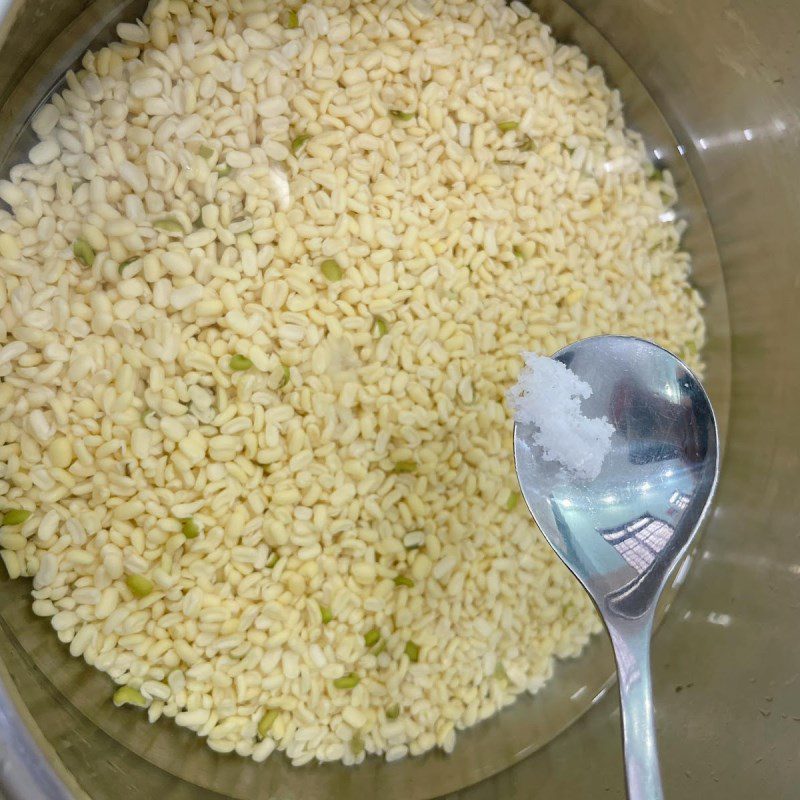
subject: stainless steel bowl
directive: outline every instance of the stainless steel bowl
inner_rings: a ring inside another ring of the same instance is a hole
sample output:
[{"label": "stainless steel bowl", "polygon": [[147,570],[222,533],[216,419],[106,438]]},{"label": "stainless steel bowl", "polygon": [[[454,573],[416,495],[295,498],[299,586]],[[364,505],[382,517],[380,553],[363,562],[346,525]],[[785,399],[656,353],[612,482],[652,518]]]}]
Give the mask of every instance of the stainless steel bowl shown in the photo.
[{"label": "stainless steel bowl", "polygon": [[[789,0],[606,0],[535,0],[532,4],[552,26],[558,38],[579,44],[623,92],[629,123],[643,132],[654,155],[676,173],[697,280],[707,300],[709,387],[723,423],[731,410],[727,452],[716,510],[683,586],[654,642],[654,679],[667,795],[710,798],[791,797],[798,782],[797,735],[800,730],[800,638],[795,634],[800,560],[795,554],[795,519],[800,506],[794,486],[800,441],[795,419],[798,406],[798,316],[793,307],[800,285],[793,265],[800,238],[794,212],[799,181],[800,79],[794,51],[800,8]],[[623,795],[615,697],[600,697],[612,670],[608,651],[600,638],[577,660],[562,664],[547,689],[460,736],[454,756],[433,755],[389,765],[374,759],[355,770],[332,766],[293,769],[279,756],[262,765],[212,753],[192,735],[165,722],[151,727],[134,713],[111,709],[109,680],[68,656],[45,623],[29,614],[26,585],[0,580],[0,740],[12,743],[0,753],[0,795],[31,800],[87,795],[93,798],[316,798],[373,797],[415,799],[451,794],[460,798],[591,798]],[[88,46],[111,38],[115,21],[136,16],[144,0],[0,0],[0,107],[0,164],[13,163],[26,148],[25,120]],[[558,737],[553,738],[593,704],[594,708]]]}]

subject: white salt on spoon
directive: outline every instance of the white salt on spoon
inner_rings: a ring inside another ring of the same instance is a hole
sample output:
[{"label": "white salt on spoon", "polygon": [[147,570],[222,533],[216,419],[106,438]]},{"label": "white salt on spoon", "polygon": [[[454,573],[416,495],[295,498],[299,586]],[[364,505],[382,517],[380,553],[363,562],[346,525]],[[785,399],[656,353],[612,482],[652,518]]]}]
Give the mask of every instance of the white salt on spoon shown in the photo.
[{"label": "white salt on spoon", "polygon": [[508,391],[507,400],[518,424],[529,425],[533,428],[531,440],[542,448],[544,460],[557,462],[577,477],[593,481],[599,474],[604,460],[610,449],[614,427],[604,418],[588,418],[581,412],[581,402],[592,395],[592,388],[580,379],[561,362],[529,352],[522,353],[525,364],[519,375],[517,384]]}]

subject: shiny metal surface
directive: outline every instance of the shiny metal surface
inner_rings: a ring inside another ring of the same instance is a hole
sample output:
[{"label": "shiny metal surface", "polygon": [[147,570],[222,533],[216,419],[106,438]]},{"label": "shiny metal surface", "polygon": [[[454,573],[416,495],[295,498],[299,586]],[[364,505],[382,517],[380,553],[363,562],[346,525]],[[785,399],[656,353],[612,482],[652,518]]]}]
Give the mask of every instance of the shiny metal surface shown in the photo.
[{"label": "shiny metal surface", "polygon": [[529,425],[514,426],[514,452],[518,478],[526,504],[548,542],[592,597],[612,640],[618,674],[628,795],[633,800],[660,800],[663,796],[658,760],[651,685],[650,644],[657,604],[670,573],[685,555],[707,512],[717,483],[720,457],[715,414],[701,383],[677,357],[652,343],[631,337],[601,336],[573,343],[553,356],[593,389],[591,397],[582,402],[582,411],[588,418],[606,418],[615,430],[599,476],[592,480],[577,477],[552,460],[545,460]]},{"label": "shiny metal surface", "polygon": [[[682,589],[654,640],[653,660],[658,728],[667,797],[700,797],[711,800],[795,797],[800,765],[796,743],[800,712],[800,638],[796,634],[800,571],[796,533],[800,494],[796,491],[800,444],[798,417],[800,338],[796,255],[800,250],[800,228],[796,223],[796,194],[800,179],[800,72],[796,59],[800,9],[794,0],[603,0],[533,0],[560,39],[579,44],[621,90],[631,124],[643,131],[652,150],[675,172],[697,280],[706,298],[710,337],[706,383],[723,428],[727,415],[730,354],[733,376],[726,462],[714,512]],[[28,730],[34,746],[44,750],[46,764],[34,760],[30,776],[8,768],[8,753],[0,754],[0,782],[13,797],[50,796],[36,772],[52,770],[76,797],[82,789],[93,798],[220,798],[224,792],[198,786],[209,782],[283,800],[295,795],[285,773],[238,771],[235,758],[210,758],[194,740],[166,731],[138,753],[123,744],[143,733],[135,715],[108,715],[104,685],[63,654],[26,611],[24,586],[9,586],[0,579],[0,704]],[[346,774],[328,783],[329,795],[308,787],[305,797],[434,796],[478,779],[515,760],[524,759],[489,780],[448,795],[449,800],[521,799],[556,800],[623,796],[617,703],[609,694],[563,734],[527,759],[529,748],[515,749],[509,730],[523,734],[540,725],[545,697],[527,699],[513,708],[514,719],[479,729],[464,759],[440,761],[411,781],[376,776],[371,787]],[[0,51],[0,154],[7,152],[25,118],[67,63],[94,37],[103,38],[109,9],[143,6],[104,0],[16,0],[17,19]],[[583,659],[560,666],[559,683],[575,688],[562,719],[569,721],[595,697],[592,688],[575,677],[588,664]],[[611,668],[610,652],[599,641],[586,656]],[[169,766],[195,776],[197,782],[182,780]]]}]

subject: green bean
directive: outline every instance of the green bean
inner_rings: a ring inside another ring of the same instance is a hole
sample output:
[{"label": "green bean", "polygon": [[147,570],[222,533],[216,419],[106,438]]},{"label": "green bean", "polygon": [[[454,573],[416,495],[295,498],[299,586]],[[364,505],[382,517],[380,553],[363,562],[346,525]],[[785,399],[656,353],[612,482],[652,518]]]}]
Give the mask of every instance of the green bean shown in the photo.
[{"label": "green bean", "polygon": [[414,586],[414,581],[410,578],[406,576],[402,575],[398,575],[393,579],[396,586],[405,586],[410,588]]},{"label": "green bean", "polygon": [[258,724],[257,730],[259,739],[264,739],[278,717],[280,712],[274,709],[270,709],[265,711]]},{"label": "green bean", "polygon": [[345,675],[334,680],[333,683],[334,687],[338,689],[351,689],[358,685],[360,681],[359,676],[352,672]]},{"label": "green bean", "polygon": [[153,590],[153,583],[147,578],[141,575],[134,575],[136,574],[127,576],[126,583],[131,592],[138,598],[142,598],[150,594]]},{"label": "green bean", "polygon": [[139,260],[140,260],[141,256],[133,256],[120,263],[118,267],[118,271],[121,276],[124,269]]},{"label": "green bean", "polygon": [[406,643],[404,651],[407,656],[412,663],[418,662],[419,658],[420,649],[418,645],[410,640]]},{"label": "green bean", "polygon": [[253,365],[252,361],[246,356],[239,354],[235,354],[230,358],[229,365],[231,370],[236,371],[245,371],[250,369]]},{"label": "green bean", "polygon": [[516,507],[519,501],[520,497],[520,493],[512,490],[506,503],[506,509],[509,511],[513,511]]},{"label": "green bean", "polygon": [[376,338],[380,338],[384,336],[388,333],[388,325],[386,321],[383,317],[379,316],[375,316],[373,323],[373,334]]},{"label": "green bean", "polygon": [[404,461],[397,461],[392,471],[396,474],[404,474],[416,472],[417,466],[416,461],[410,460]]},{"label": "green bean", "polygon": [[23,509],[9,509],[3,514],[1,526],[14,526],[22,524],[31,516],[31,511]]},{"label": "green bean", "polygon": [[199,154],[203,159],[208,160],[212,158],[215,153],[214,149],[207,145],[201,145],[199,149]]},{"label": "green bean", "polygon": [[140,691],[130,686],[125,685],[118,688],[113,694],[112,699],[115,706],[120,707],[124,705],[131,705],[143,708],[147,707],[148,703]]},{"label": "green bean", "polygon": [[289,366],[282,365],[282,370],[283,374],[280,382],[277,388],[283,388],[289,383],[291,375]]},{"label": "green bean", "polygon": [[519,127],[519,122],[515,120],[506,120],[498,123],[498,127],[500,131],[504,133],[515,130]]},{"label": "green bean", "polygon": [[335,259],[325,259],[322,263],[320,268],[324,276],[328,281],[337,282],[341,280],[343,276],[343,270]]},{"label": "green bean", "polygon": [[356,756],[361,754],[365,748],[364,738],[360,732],[355,732],[352,737],[349,743],[349,747],[352,754]]},{"label": "green bean", "polygon": [[199,525],[190,517],[182,520],[182,527],[181,529],[184,536],[188,539],[196,539],[200,532]]},{"label": "green bean", "polygon": [[380,632],[377,628],[373,628],[367,632],[364,637],[365,645],[368,647],[372,647],[380,640],[381,636]]},{"label": "green bean", "polygon": [[415,118],[415,112],[409,112],[397,109],[390,109],[389,114],[394,118],[403,121],[409,121]]},{"label": "green bean", "polygon": [[177,218],[173,217],[167,217],[153,221],[153,227],[168,233],[184,233],[184,228]]},{"label": "green bean", "polygon": [[273,569],[278,562],[280,557],[277,553],[273,553],[270,558],[266,565],[267,569]]},{"label": "green bean", "polygon": [[88,267],[92,267],[95,260],[95,252],[89,243],[84,238],[78,238],[73,245],[73,253],[79,262]]},{"label": "green bean", "polygon": [[333,617],[331,609],[329,607],[320,605],[320,611],[322,624],[325,625],[332,621]]},{"label": "green bean", "polygon": [[387,708],[385,713],[388,720],[394,720],[398,718],[400,714],[400,708],[399,704],[393,704]]},{"label": "green bean", "polygon": [[293,154],[297,154],[311,137],[309,134],[301,134],[292,139],[290,147]]},{"label": "green bean", "polygon": [[217,168],[216,171],[220,177],[226,177],[232,173],[233,169],[229,164],[225,163]]},{"label": "green bean", "polygon": [[297,11],[293,10],[289,10],[286,16],[286,22],[285,27],[288,29],[297,29],[299,26],[299,21]]}]

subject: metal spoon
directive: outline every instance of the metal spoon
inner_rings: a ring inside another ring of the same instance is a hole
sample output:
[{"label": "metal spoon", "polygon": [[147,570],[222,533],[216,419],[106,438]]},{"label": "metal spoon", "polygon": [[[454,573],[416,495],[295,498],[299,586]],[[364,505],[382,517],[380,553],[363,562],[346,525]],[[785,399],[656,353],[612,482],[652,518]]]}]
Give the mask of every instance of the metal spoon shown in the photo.
[{"label": "metal spoon", "polygon": [[587,417],[606,417],[616,430],[599,477],[587,483],[542,456],[540,447],[533,445],[529,426],[515,425],[514,446],[517,475],[527,506],[550,545],[587,590],[599,610],[612,641],[618,671],[627,787],[630,800],[663,800],[658,758],[651,687],[650,642],[657,603],[671,571],[683,556],[707,513],[719,474],[718,430],[712,406],[700,382],[677,357],[650,342],[629,337],[603,336],[574,343],[554,355],[594,390],[581,407]]}]

